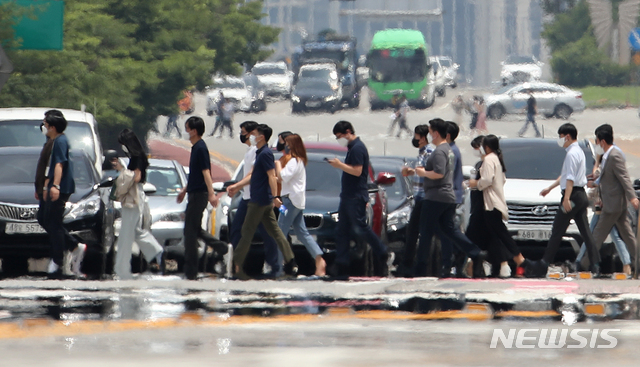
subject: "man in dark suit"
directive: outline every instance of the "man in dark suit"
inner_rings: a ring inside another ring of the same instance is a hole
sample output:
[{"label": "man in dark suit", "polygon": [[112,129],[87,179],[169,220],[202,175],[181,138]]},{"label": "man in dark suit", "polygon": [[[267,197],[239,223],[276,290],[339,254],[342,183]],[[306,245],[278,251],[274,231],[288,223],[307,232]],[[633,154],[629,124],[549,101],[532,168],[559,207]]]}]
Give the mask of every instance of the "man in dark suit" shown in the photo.
[{"label": "man in dark suit", "polygon": [[[595,132],[596,138],[596,154],[602,155],[601,173],[595,184],[599,184],[602,203],[602,211],[598,222],[593,232],[594,240],[596,245],[599,249],[615,224],[627,248],[633,260],[636,254],[635,248],[636,240],[627,212],[627,206],[630,202],[637,211],[640,203],[633,188],[627,169],[625,156],[619,148],[613,145],[613,130],[610,124],[605,124],[598,127]],[[629,274],[631,269],[624,269]]]}]

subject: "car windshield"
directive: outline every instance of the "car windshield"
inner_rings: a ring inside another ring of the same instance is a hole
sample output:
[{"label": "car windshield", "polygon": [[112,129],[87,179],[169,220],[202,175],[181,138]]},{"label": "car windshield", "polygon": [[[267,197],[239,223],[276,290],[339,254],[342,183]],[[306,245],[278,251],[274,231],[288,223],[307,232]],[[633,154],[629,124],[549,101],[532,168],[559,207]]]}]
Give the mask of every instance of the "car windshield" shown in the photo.
[{"label": "car windshield", "polygon": [[271,75],[275,74],[280,75],[284,75],[286,70],[280,67],[254,67],[251,72],[255,75]]},{"label": "car windshield", "polygon": [[416,50],[410,49],[394,49],[386,50],[372,50],[368,57],[368,61],[370,69],[370,76],[372,80],[385,83],[392,82],[418,82],[424,80],[427,71],[426,67],[427,61],[424,50],[420,49]]},{"label": "car windshield", "polygon": [[450,67],[451,65],[451,60],[447,59],[440,59],[439,62],[440,60],[440,65],[443,67]]},{"label": "car windshield", "polygon": [[171,168],[157,167],[152,167],[147,168],[147,181],[156,187],[156,192],[149,195],[156,196],[177,196],[183,185],[180,179],[180,176],[176,169]]},{"label": "car windshield", "polygon": [[[39,155],[31,154],[20,155],[14,154],[0,156],[0,184],[4,185],[33,183],[34,181]],[[71,160],[73,164],[73,176],[76,187],[85,188],[93,185],[94,181],[93,176],[87,163],[81,156],[76,155],[72,155]]]},{"label": "car windshield", "polygon": [[[46,141],[46,137],[41,133],[40,126],[43,120],[6,120],[0,122],[0,147],[15,146],[33,146],[42,147]],[[68,121],[68,125],[64,132],[68,139],[71,149],[81,149],[85,151],[95,163],[96,157],[93,135],[90,127],[87,123],[74,121]]]},{"label": "car windshield", "polygon": [[512,56],[508,56],[505,62],[505,64],[531,64],[535,63],[534,57],[530,56],[522,56],[510,55]]},{"label": "car windshield", "polygon": [[341,191],[341,183],[342,171],[334,168],[326,162],[309,161],[306,167],[307,179],[307,186],[306,191],[308,192],[313,191],[326,193],[332,195],[339,196]]},{"label": "car windshield", "polygon": [[329,59],[334,61],[338,63],[342,69],[346,69],[349,65],[349,61],[348,52],[337,50],[317,49],[313,49],[304,51],[302,58],[307,60],[320,59]]},{"label": "car windshield", "polygon": [[327,91],[332,91],[332,87],[327,81],[321,80],[300,80],[294,89],[299,90],[306,90]]},{"label": "car windshield", "polygon": [[[506,174],[506,178],[521,179],[552,180],[557,179],[561,173],[562,166],[566,153],[565,149],[556,145],[546,144],[542,145],[536,144],[506,144],[502,146],[505,165],[507,169]],[[581,148],[585,151],[587,173],[592,171],[594,160],[589,150],[581,144]]]},{"label": "car windshield", "polygon": [[215,86],[216,89],[244,89],[245,87],[243,82],[239,81],[226,81],[224,82],[216,83]]},{"label": "car windshield", "polygon": [[304,78],[325,79],[335,79],[337,78],[337,74],[336,72],[329,69],[304,69],[300,71],[300,78]]}]

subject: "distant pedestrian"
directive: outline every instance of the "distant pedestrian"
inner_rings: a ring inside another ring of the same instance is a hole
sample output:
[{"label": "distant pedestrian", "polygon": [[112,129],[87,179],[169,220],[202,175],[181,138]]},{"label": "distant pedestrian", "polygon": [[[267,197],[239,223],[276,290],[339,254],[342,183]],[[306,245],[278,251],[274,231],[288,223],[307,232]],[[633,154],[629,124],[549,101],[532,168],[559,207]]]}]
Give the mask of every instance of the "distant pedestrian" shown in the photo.
[{"label": "distant pedestrian", "polygon": [[585,242],[591,265],[589,270],[597,276],[600,272],[600,256],[594,241],[587,218],[587,210],[589,202],[584,188],[587,184],[585,155],[577,140],[578,131],[572,123],[565,123],[558,128],[558,145],[566,149],[566,154],[560,176],[549,187],[542,190],[540,195],[544,197],[559,185],[562,191],[562,196],[559,208],[556,212],[552,228],[551,236],[549,240],[543,257],[540,261],[534,262],[527,261],[524,265],[526,277],[546,277],[549,264],[553,262],[563,237],[572,219],[578,228],[581,236]]},{"label": "distant pedestrian", "polygon": [[249,278],[243,268],[244,262],[249,251],[254,234],[259,224],[262,223],[269,235],[275,239],[279,249],[283,254],[285,262],[284,269],[285,273],[293,276],[297,275],[298,269],[291,247],[287,239],[278,226],[273,208],[282,206],[282,201],[271,194],[276,191],[277,179],[273,154],[267,145],[273,130],[267,125],[261,123],[251,134],[249,139],[257,145],[256,158],[250,180],[251,190],[251,196],[241,233],[241,238],[233,257],[236,278],[243,280]]},{"label": "distant pedestrian", "polygon": [[477,112],[477,119],[476,123],[475,128],[479,133],[484,134],[489,133],[486,124],[486,108],[484,100],[481,96],[477,96],[474,103],[474,107]]},{"label": "distant pedestrian", "polygon": [[454,111],[456,117],[455,118],[455,122],[460,126],[462,123],[462,112],[465,110],[466,104],[461,94],[458,94],[451,103],[451,106]]},{"label": "distant pedestrian", "polygon": [[411,135],[412,133],[407,124],[407,117],[410,107],[406,95],[402,94],[396,101],[395,117],[392,123],[389,131],[389,135],[393,134],[394,127],[397,122],[399,129],[396,137],[400,137],[402,132],[405,131]]},{"label": "distant pedestrian", "polygon": [[170,137],[173,130],[175,129],[175,130],[180,138],[181,137],[181,133],[177,124],[177,122],[179,118],[179,114],[172,114],[168,116],[168,118],[167,123],[164,135],[165,139]]},{"label": "distant pedestrian", "polygon": [[202,239],[208,246],[212,246],[218,256],[224,255],[229,250],[206,231],[201,228],[203,212],[209,202],[215,208],[218,200],[213,189],[211,173],[210,155],[206,144],[202,138],[205,127],[203,119],[192,115],[185,123],[185,129],[192,144],[189,166],[190,172],[187,184],[179,193],[176,200],[180,204],[188,193],[188,200],[185,212],[184,244],[185,248],[185,260],[184,269],[186,278],[190,280],[197,280],[198,266],[198,238]]},{"label": "distant pedestrian", "polygon": [[340,201],[338,212],[339,219],[336,229],[336,257],[330,275],[341,278],[349,276],[350,250],[350,241],[354,240],[368,243],[382,268],[382,276],[388,276],[388,264],[392,258],[386,247],[366,223],[366,206],[369,201],[369,196],[367,184],[370,164],[368,150],[362,141],[355,135],[355,131],[351,123],[347,121],[338,121],[333,128],[333,132],[339,144],[349,149],[343,163],[338,158],[328,159],[330,165],[343,171],[342,175]]},{"label": "distant pedestrian", "polygon": [[73,165],[70,159],[68,138],[64,133],[67,126],[67,122],[62,113],[56,110],[51,110],[45,113],[44,127],[47,131],[47,137],[53,141],[51,153],[48,166],[45,171],[45,182],[43,188],[43,196],[46,202],[45,219],[45,230],[49,234],[51,249],[51,259],[48,269],[49,277],[58,278],[62,276],[63,254],[66,249],[71,252],[71,272],[77,276],[82,276],[81,265],[87,245],[73,240],[63,225],[63,220],[66,209],[66,204],[70,197],[75,191],[75,182],[73,176]]},{"label": "distant pedestrian", "polygon": [[305,224],[303,212],[305,208],[306,200],[306,172],[307,154],[302,140],[299,135],[293,134],[285,137],[285,146],[284,153],[291,154],[291,158],[285,166],[281,165],[280,161],[276,161],[276,173],[282,185],[281,199],[285,208],[284,213],[281,213],[278,219],[278,223],[281,230],[286,235],[292,227],[296,236],[303,244],[315,262],[315,276],[324,276],[326,272],[326,263],[322,256],[323,252],[316,241],[312,238],[307,229]]},{"label": "distant pedestrian", "polygon": [[229,136],[233,138],[233,121],[235,113],[235,106],[233,102],[229,98],[225,98],[225,101],[222,107],[221,113],[222,125],[220,132],[220,137],[222,136],[224,128],[227,128],[229,132]]},{"label": "distant pedestrian", "polygon": [[536,137],[542,137],[539,131],[535,120],[535,116],[537,113],[537,102],[531,90],[529,92],[529,97],[527,101],[526,113],[526,120],[524,125],[518,133],[518,137],[523,137],[527,130],[530,123],[532,125],[536,134]]},{"label": "distant pedestrian", "polygon": [[214,110],[210,112],[211,114],[215,113],[216,115],[214,128],[210,135],[210,136],[214,136],[218,128],[220,128],[220,133],[222,136],[222,107],[224,104],[225,99],[223,93],[219,91],[219,95],[217,101],[214,102]]}]

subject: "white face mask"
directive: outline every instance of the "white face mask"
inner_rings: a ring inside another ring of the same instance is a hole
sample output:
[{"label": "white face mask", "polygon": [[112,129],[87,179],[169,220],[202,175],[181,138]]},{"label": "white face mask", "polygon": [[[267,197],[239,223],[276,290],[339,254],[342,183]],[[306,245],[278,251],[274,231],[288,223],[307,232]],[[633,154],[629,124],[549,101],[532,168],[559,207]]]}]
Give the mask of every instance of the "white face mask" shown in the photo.
[{"label": "white face mask", "polygon": [[604,155],[605,153],[604,147],[603,149],[601,145],[596,145],[595,148],[595,154],[598,155]]},{"label": "white face mask", "polygon": [[480,158],[482,158],[483,155],[481,151],[479,150],[481,149],[474,149],[474,155]]},{"label": "white face mask", "polygon": [[566,141],[564,137],[560,137],[557,139],[557,143],[560,147],[564,147],[564,145]]},{"label": "white face mask", "polygon": [[129,154],[129,152],[126,146],[124,145],[122,145],[122,149],[125,154]]},{"label": "white face mask", "polygon": [[486,155],[486,151],[485,151],[483,146],[481,146],[480,145],[479,150],[481,157]]},{"label": "white face mask", "polygon": [[256,136],[252,135],[250,135],[249,139],[251,146],[256,146],[257,144]]},{"label": "white face mask", "polygon": [[46,136],[48,132],[48,128],[47,130],[46,126],[42,125],[41,128],[41,130],[42,134]]},{"label": "white face mask", "polygon": [[347,147],[349,143],[349,142],[346,138],[342,137],[338,139],[337,140],[338,144],[339,144],[344,147]]}]

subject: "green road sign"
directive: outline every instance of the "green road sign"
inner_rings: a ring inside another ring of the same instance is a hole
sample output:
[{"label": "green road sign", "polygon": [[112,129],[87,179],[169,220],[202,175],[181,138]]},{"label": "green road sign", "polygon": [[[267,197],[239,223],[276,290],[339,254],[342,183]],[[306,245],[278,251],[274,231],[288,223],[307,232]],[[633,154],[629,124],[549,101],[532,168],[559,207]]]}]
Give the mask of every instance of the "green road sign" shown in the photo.
[{"label": "green road sign", "polygon": [[22,44],[20,49],[29,50],[63,50],[63,27],[64,1],[58,0],[0,0],[0,2],[5,2],[14,1],[17,5],[26,7],[33,6],[33,10],[31,18],[26,16],[21,18],[14,28],[16,38],[22,38]]}]

